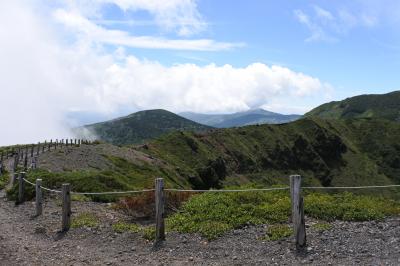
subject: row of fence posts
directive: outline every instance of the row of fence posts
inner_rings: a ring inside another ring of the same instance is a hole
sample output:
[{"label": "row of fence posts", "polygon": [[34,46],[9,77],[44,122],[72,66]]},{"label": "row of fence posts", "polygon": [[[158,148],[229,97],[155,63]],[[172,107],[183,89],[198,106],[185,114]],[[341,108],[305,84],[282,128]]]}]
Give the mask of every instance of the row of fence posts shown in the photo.
[{"label": "row of fence posts", "polygon": [[44,153],[46,151],[56,150],[58,147],[60,148],[72,146],[81,146],[81,144],[91,144],[92,142],[88,140],[80,139],[65,139],[58,140],[57,138],[54,142],[52,139],[49,142],[45,141],[44,143],[38,142],[35,146],[34,144],[28,145],[14,149],[5,152],[1,151],[0,154],[0,175],[4,170],[4,164],[3,166],[4,159],[14,158],[13,167],[13,171],[16,171],[20,162],[23,162],[23,167],[25,171],[28,169],[28,157],[30,157],[30,168],[36,168],[37,158],[40,153]]},{"label": "row of fence posts", "polygon": [[[299,250],[303,249],[306,245],[306,231],[304,215],[304,203],[303,198],[301,195],[301,175],[291,175],[290,180],[291,212],[291,222],[292,222],[295,239],[296,248]],[[164,183],[163,178],[157,178],[155,181],[155,240],[158,242],[165,240],[165,206]],[[69,230],[71,222],[71,186],[68,184],[62,184],[62,224],[61,229],[64,233]],[[37,179],[35,185],[36,197],[35,201],[36,207],[35,215],[38,216],[42,214],[43,210],[42,181],[41,179]],[[19,191],[17,200],[17,204],[23,203],[25,198],[25,181],[24,183],[25,174],[23,171],[19,176]]]}]

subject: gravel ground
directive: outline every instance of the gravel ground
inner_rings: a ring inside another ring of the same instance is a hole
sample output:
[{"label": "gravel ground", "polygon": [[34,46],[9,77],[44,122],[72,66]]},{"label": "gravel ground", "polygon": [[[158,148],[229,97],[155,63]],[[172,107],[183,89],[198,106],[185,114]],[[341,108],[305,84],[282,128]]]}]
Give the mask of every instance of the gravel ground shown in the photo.
[{"label": "gravel ground", "polygon": [[250,226],[231,232],[224,236],[210,242],[196,235],[169,233],[166,241],[157,246],[134,233],[114,233],[110,224],[128,218],[109,207],[109,205],[89,202],[73,202],[73,216],[81,212],[92,212],[100,219],[101,224],[97,229],[84,228],[72,229],[64,235],[57,232],[60,226],[60,208],[58,200],[54,199],[45,203],[43,216],[33,219],[34,204],[30,201],[16,207],[13,202],[5,201],[4,193],[0,191],[0,265],[193,265],[360,265],[400,265],[400,217],[389,218],[383,221],[361,222],[362,223],[336,221],[331,223],[332,229],[321,232],[316,230],[312,225],[316,220],[307,219],[308,247],[301,253],[295,251],[292,238],[279,241],[264,241],[259,239],[265,235],[266,226]]}]

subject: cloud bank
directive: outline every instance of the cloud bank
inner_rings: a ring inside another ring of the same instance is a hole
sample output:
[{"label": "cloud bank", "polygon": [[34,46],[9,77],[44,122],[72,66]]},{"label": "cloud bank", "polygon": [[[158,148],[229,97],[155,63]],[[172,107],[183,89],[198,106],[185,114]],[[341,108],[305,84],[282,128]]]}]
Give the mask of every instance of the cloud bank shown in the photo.
[{"label": "cloud bank", "polygon": [[[284,67],[259,63],[253,63],[243,67],[236,67],[228,64],[224,65],[209,64],[204,66],[184,63],[169,65],[164,65],[159,62],[140,58],[136,55],[128,54],[124,48],[125,44],[115,45],[113,49],[105,49],[103,44],[107,42],[97,36],[96,31],[74,33],[74,39],[66,41],[65,34],[57,25],[57,21],[48,20],[43,13],[49,11],[36,2],[22,1],[1,1],[0,6],[0,42],[3,46],[0,50],[0,107],[2,126],[0,133],[0,145],[35,142],[46,139],[64,138],[70,135],[68,129],[70,125],[66,119],[68,113],[75,111],[95,112],[112,115],[122,109],[133,111],[155,108],[164,108],[172,111],[221,112],[233,112],[261,106],[268,107],[275,111],[297,112],[306,111],[306,107],[298,104],[298,98],[325,97],[332,89],[330,85],[308,75],[296,72]],[[126,8],[133,8],[130,3],[120,0],[121,7],[126,3]],[[58,13],[60,9],[50,11],[56,18]],[[84,21],[93,24],[87,18],[83,17]]]}]

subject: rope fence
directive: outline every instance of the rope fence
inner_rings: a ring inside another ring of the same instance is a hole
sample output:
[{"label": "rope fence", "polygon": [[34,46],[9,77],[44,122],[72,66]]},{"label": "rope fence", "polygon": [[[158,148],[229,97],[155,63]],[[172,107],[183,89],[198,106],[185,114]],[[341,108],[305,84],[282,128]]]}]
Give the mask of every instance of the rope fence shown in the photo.
[{"label": "rope fence", "polygon": [[[164,191],[175,192],[190,192],[194,193],[209,192],[216,193],[239,192],[246,192],[269,191],[288,190],[291,188],[288,186],[286,187],[277,187],[265,188],[243,189],[225,189],[217,190],[213,189],[205,190],[181,189],[177,189],[171,188],[164,189]],[[322,189],[356,189],[385,188],[400,187],[400,185],[372,185],[370,186],[349,186],[329,187],[307,186],[302,186],[301,189],[311,189],[315,190]],[[154,192],[156,189],[144,189],[142,190],[120,191],[98,192],[75,192],[71,191],[70,194],[81,195],[104,195],[125,194],[129,194],[149,192]],[[59,190],[52,189],[42,186],[42,190],[58,193],[63,193]],[[33,186],[37,186],[35,184],[24,178],[23,179],[25,182]]]},{"label": "rope fence", "polygon": [[52,189],[42,186],[42,179],[37,179],[35,184],[25,178],[25,172],[20,172],[18,180],[18,193],[17,204],[22,204],[25,200],[24,194],[25,187],[25,183],[35,187],[36,191],[36,216],[42,215],[42,190],[61,194],[62,202],[62,231],[68,231],[70,227],[71,212],[71,195],[104,195],[127,194],[150,192],[154,192],[155,196],[155,206],[156,210],[155,215],[156,242],[165,240],[165,224],[164,220],[165,216],[165,192],[187,192],[196,193],[200,192],[213,193],[244,192],[252,192],[275,191],[290,190],[291,208],[291,220],[295,237],[296,248],[301,249],[305,247],[306,243],[306,230],[304,216],[304,201],[301,195],[302,189],[313,189],[311,190],[327,189],[331,190],[336,189],[365,189],[388,188],[393,188],[400,187],[400,185],[380,185],[358,186],[321,187],[315,186],[301,186],[301,175],[290,175],[290,186],[280,187],[260,188],[238,189],[206,190],[179,189],[171,188],[164,188],[164,181],[161,177],[156,179],[154,189],[148,189],[124,191],[94,192],[72,192],[70,184],[62,184],[62,190]]}]

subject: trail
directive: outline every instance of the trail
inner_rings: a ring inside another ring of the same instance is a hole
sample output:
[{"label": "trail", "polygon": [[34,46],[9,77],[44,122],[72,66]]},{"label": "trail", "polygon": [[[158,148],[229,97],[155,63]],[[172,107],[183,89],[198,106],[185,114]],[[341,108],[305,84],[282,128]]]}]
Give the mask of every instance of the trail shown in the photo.
[{"label": "trail", "polygon": [[332,229],[323,232],[315,231],[311,225],[317,221],[307,217],[308,249],[301,254],[297,254],[291,238],[279,241],[266,241],[261,239],[265,234],[266,226],[248,226],[233,231],[213,241],[208,241],[197,235],[189,234],[167,233],[167,240],[158,247],[154,247],[152,242],[144,240],[138,233],[115,233],[110,226],[117,221],[128,218],[104,204],[89,202],[73,202],[73,217],[82,212],[92,212],[99,218],[100,224],[97,228],[73,228],[64,235],[59,234],[61,208],[57,203],[57,199],[53,198],[45,202],[43,216],[33,219],[34,202],[27,202],[19,206],[4,199],[4,192],[0,190],[0,265],[157,265],[300,265],[400,265],[400,216],[377,222],[348,222],[336,221],[331,223]]}]

